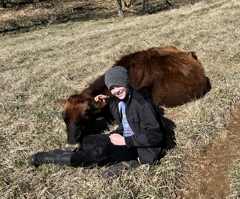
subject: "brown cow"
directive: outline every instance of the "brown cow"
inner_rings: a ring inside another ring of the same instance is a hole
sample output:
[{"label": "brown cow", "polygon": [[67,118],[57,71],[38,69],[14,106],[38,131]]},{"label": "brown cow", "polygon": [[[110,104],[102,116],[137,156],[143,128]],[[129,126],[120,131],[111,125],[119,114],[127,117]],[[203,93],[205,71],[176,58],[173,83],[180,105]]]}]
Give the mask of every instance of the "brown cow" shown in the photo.
[{"label": "brown cow", "polygon": [[[187,52],[179,51],[176,47],[170,46],[164,48],[156,47],[150,48],[150,49],[130,54],[123,57],[115,63],[113,67],[118,65],[125,67],[128,71],[131,81],[131,86],[135,89],[140,91],[151,97],[156,106],[160,106],[173,107],[203,96],[208,90],[208,78],[204,75],[204,70],[201,64],[197,59],[196,53],[191,51]],[[67,141],[66,150],[69,151],[79,150],[83,137],[89,133],[96,117],[100,115],[107,117],[111,115],[106,104],[94,101],[93,97],[101,93],[104,94],[111,95],[104,83],[104,74],[93,83],[79,94],[70,96],[67,100],[63,99],[57,99],[57,101],[63,108],[63,118],[66,124],[67,130]]]}]

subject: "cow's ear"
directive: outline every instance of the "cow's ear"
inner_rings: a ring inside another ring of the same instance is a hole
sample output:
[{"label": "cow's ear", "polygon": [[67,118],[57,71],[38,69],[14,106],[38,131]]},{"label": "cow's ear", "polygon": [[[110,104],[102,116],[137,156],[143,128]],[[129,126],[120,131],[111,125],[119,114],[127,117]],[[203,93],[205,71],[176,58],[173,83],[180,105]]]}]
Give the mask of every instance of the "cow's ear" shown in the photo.
[{"label": "cow's ear", "polygon": [[65,105],[67,101],[68,100],[61,98],[56,98],[57,103],[63,107],[63,109]]}]

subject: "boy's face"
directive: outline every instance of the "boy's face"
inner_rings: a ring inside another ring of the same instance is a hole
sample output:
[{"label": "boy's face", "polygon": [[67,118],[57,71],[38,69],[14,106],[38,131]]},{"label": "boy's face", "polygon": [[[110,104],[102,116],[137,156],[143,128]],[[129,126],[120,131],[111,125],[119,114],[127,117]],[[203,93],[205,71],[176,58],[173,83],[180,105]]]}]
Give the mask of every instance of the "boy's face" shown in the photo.
[{"label": "boy's face", "polygon": [[125,99],[125,98],[129,93],[129,89],[125,87],[121,86],[112,86],[110,92],[111,90],[111,94],[115,96],[121,100]]}]

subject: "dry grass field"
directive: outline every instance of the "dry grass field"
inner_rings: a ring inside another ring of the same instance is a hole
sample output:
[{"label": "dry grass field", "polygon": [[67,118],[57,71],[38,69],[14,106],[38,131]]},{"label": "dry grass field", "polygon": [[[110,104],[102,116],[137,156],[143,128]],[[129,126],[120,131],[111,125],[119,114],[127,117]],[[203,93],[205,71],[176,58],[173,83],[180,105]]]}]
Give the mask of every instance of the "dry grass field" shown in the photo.
[{"label": "dry grass field", "polygon": [[[96,198],[106,199],[147,198],[155,199],[164,198],[169,199],[178,198],[221,199],[226,198],[231,199],[240,198],[240,125],[240,21],[240,0],[213,0],[197,2],[194,6],[187,4],[178,8],[143,16],[135,15],[120,19],[115,16],[104,19],[95,19],[79,21],[71,21],[60,24],[49,24],[39,29],[20,32],[3,33],[0,37],[0,134],[0,197],[6,199],[25,198],[29,199],[36,198],[46,199],[53,198],[81,198],[85,199]],[[61,116],[61,109],[55,101],[55,97],[67,97],[71,94],[78,93],[88,86],[92,81],[102,74],[119,58],[123,55],[155,46],[167,46],[172,44],[182,50],[192,50],[196,52],[212,85],[212,90],[202,98],[174,108],[164,108],[164,117],[168,119],[169,129],[174,135],[176,139],[176,146],[168,152],[161,162],[157,162],[155,166],[141,165],[133,171],[123,171],[119,177],[105,179],[101,176],[108,166],[88,168],[72,168],[61,165],[43,165],[38,168],[31,167],[28,163],[29,157],[34,153],[40,151],[47,151],[57,148],[64,148],[66,140],[65,126]]]}]

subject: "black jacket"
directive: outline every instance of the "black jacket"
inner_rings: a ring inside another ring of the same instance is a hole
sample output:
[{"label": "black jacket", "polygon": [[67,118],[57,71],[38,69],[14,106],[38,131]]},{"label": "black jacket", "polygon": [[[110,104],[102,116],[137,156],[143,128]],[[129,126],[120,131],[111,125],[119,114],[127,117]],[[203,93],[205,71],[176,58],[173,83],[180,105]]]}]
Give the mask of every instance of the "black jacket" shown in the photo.
[{"label": "black jacket", "polygon": [[[151,99],[139,92],[133,89],[130,89],[130,94],[126,102],[126,116],[130,126],[135,134],[129,137],[125,137],[125,140],[127,147],[136,147],[138,152],[139,158],[142,164],[153,164],[154,160],[162,153],[164,141],[164,135],[162,124],[157,113],[156,108]],[[123,130],[122,122],[121,121],[121,117],[118,108],[118,100],[111,99],[109,103],[110,110],[117,123],[119,126],[116,130],[116,132],[122,134]]]}]

